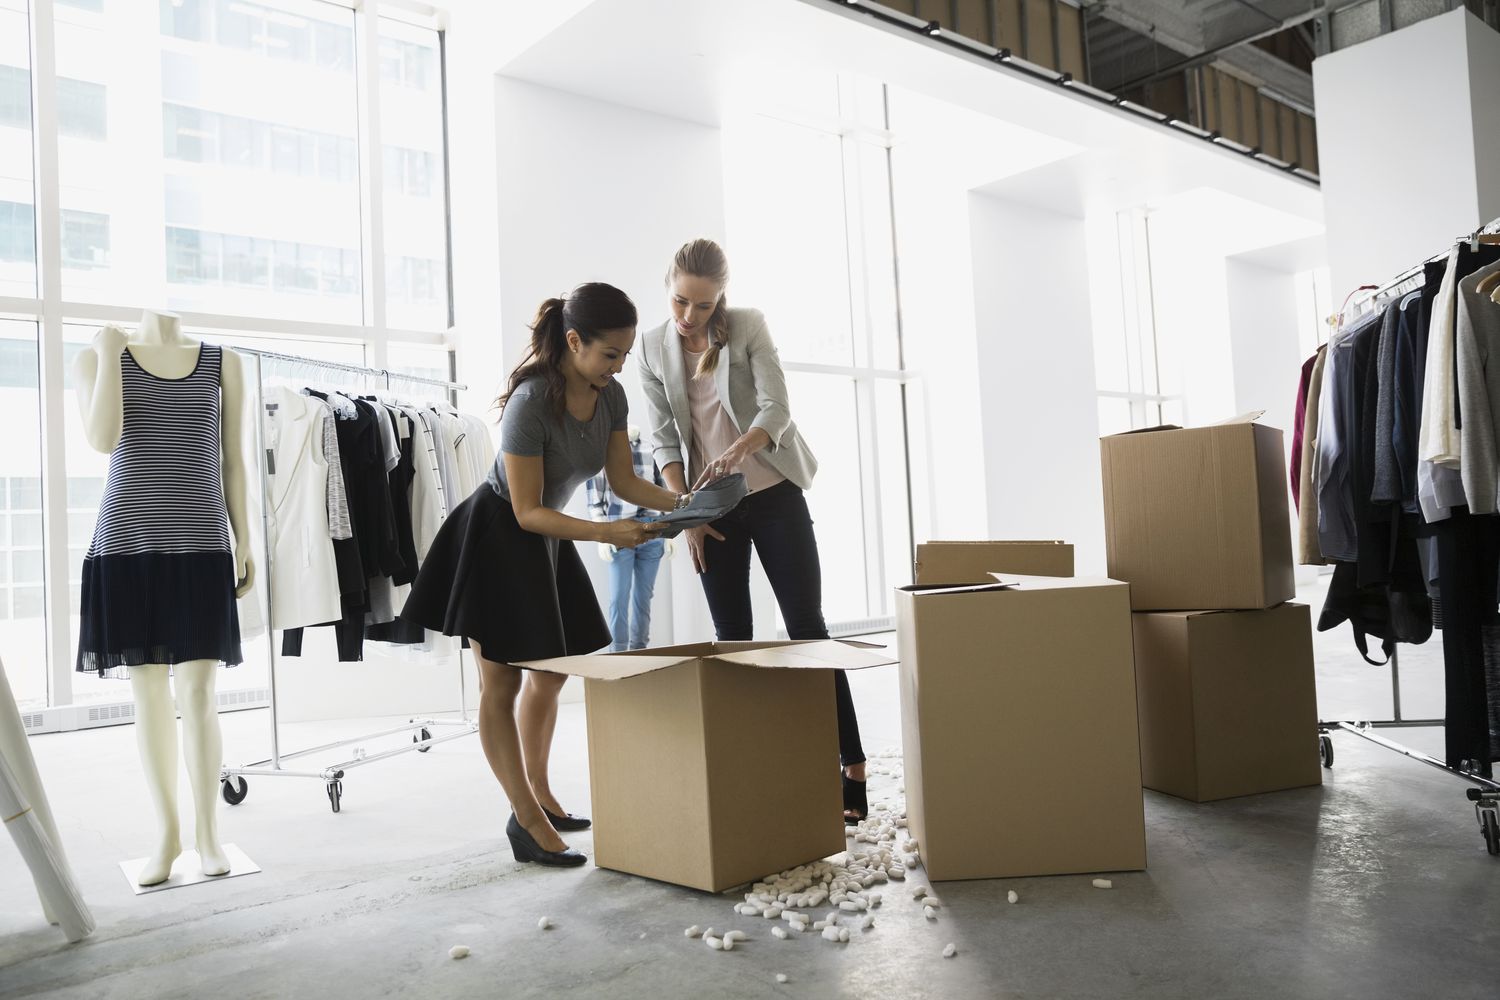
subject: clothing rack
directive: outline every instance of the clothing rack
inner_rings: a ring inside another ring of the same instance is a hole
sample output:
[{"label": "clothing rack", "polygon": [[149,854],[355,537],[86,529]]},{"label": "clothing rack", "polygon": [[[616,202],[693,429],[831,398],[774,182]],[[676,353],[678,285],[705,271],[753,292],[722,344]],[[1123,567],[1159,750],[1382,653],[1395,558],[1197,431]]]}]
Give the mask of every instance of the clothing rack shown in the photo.
[{"label": "clothing rack", "polygon": [[[1473,804],[1476,818],[1489,855],[1500,855],[1500,783],[1472,771],[1451,767],[1443,760],[1379,735],[1378,730],[1410,728],[1442,728],[1447,724],[1445,719],[1408,719],[1403,717],[1401,709],[1399,658],[1394,647],[1389,658],[1392,685],[1393,711],[1391,718],[1378,720],[1319,720],[1318,727],[1320,755],[1324,768],[1331,769],[1335,759],[1330,733],[1336,730],[1346,732],[1386,749],[1435,768],[1475,786],[1466,790],[1467,800]],[[1471,233],[1458,237],[1450,247],[1422,261],[1381,285],[1368,287],[1370,294],[1357,301],[1356,306],[1372,304],[1394,293],[1415,290],[1402,287],[1421,275],[1426,265],[1446,258],[1460,242],[1477,243],[1480,236],[1493,233],[1500,228],[1500,218]]]},{"label": "clothing rack", "polygon": [[[261,576],[265,587],[271,756],[267,759],[237,767],[221,766],[220,774],[222,798],[232,806],[243,802],[248,793],[247,776],[312,778],[324,782],[333,813],[340,813],[346,771],[413,751],[426,753],[435,745],[477,733],[477,721],[471,719],[467,708],[462,647],[458,649],[458,680],[461,719],[412,718],[405,724],[288,753],[280,752],[279,709],[276,679],[277,653],[271,608],[274,597],[270,570],[271,552],[270,514],[267,504],[267,470],[259,456],[265,453],[263,412],[265,380],[264,364],[267,360],[326,370],[337,370],[366,378],[383,379],[387,392],[394,380],[446,390],[449,395],[468,388],[461,383],[284,353],[234,347],[238,353],[256,358],[255,407],[257,462],[262,510],[262,556],[265,561]],[[317,770],[291,770],[283,762],[321,754],[345,746],[354,746],[351,756]],[[406,733],[414,733],[411,744],[371,754],[364,752],[363,743]],[[454,731],[435,736],[432,731],[447,727]]]}]

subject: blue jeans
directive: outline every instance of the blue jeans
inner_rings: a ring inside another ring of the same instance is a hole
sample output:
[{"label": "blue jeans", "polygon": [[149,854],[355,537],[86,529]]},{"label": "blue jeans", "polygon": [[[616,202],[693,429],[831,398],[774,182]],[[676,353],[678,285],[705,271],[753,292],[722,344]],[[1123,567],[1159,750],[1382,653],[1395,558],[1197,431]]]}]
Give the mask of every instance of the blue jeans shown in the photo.
[{"label": "blue jeans", "polygon": [[611,595],[609,613],[609,625],[612,638],[611,651],[643,649],[649,645],[651,605],[655,582],[665,545],[664,539],[654,539],[633,549],[621,548],[614,554],[611,566]]}]

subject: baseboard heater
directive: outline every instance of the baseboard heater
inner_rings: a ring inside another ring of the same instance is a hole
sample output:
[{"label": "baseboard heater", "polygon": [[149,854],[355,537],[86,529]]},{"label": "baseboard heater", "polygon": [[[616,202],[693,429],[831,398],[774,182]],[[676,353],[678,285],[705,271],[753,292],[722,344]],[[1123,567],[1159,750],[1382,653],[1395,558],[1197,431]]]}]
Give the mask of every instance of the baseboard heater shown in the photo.
[{"label": "baseboard heater", "polygon": [[[135,716],[134,702],[111,702],[92,704],[78,704],[23,711],[21,717],[24,731],[29,735],[74,731],[133,723]],[[268,707],[269,703],[269,688],[218,691],[217,701],[220,712],[238,711]]]}]

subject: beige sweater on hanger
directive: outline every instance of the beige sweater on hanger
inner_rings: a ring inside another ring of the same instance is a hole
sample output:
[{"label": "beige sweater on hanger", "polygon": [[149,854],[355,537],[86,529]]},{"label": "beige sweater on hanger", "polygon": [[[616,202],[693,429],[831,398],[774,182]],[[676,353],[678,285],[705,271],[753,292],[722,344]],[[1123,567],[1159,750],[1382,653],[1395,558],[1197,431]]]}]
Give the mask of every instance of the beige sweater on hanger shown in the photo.
[{"label": "beige sweater on hanger", "polygon": [[1319,350],[1310,375],[1305,405],[1300,470],[1298,523],[1299,565],[1326,565],[1319,544],[1317,489],[1314,473],[1314,458],[1316,454],[1320,404],[1327,351],[1326,347]]}]

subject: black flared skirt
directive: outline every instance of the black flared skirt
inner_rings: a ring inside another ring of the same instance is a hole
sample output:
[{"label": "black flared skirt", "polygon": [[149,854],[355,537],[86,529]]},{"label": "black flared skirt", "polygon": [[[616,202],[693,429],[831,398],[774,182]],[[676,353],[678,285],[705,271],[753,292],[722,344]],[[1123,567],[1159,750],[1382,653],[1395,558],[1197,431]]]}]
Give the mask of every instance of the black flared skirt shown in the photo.
[{"label": "black flared skirt", "polygon": [[505,663],[595,652],[612,641],[590,580],[573,543],[532,533],[520,527],[511,504],[484,483],[443,522],[417,576],[400,617],[429,629],[477,642],[485,659]]},{"label": "black flared skirt", "polygon": [[229,552],[154,553],[87,556],[82,571],[80,629],[76,670],[121,679],[128,676],[128,668],[148,664],[176,664],[207,659],[232,666],[243,662],[235,591],[235,565]]}]

